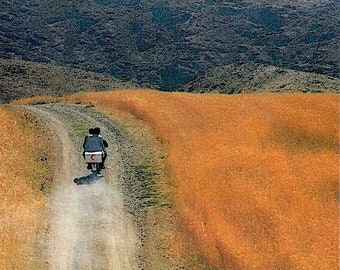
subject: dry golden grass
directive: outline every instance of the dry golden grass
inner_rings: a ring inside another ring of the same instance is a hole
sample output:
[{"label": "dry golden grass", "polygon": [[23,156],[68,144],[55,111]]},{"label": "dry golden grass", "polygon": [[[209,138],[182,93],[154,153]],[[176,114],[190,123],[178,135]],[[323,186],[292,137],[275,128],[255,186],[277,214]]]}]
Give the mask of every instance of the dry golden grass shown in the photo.
[{"label": "dry golden grass", "polygon": [[[0,269],[38,269],[38,253],[37,236],[44,228],[44,217],[43,213],[45,205],[45,198],[40,190],[41,186],[42,177],[46,177],[48,168],[38,163],[37,160],[39,154],[36,150],[45,147],[45,143],[39,134],[34,134],[32,127],[36,124],[31,116],[28,112],[21,112],[11,110],[7,107],[0,107],[0,120],[2,127],[0,130],[0,141],[2,162],[0,168],[0,229],[1,233],[0,240]],[[46,163],[46,159],[42,162]]]},{"label": "dry golden grass", "polygon": [[338,269],[338,136],[339,132],[338,119],[338,97],[334,94],[311,95],[295,94],[264,94],[225,96],[219,95],[203,95],[172,93],[164,93],[143,90],[99,93],[90,93],[72,96],[64,99],[69,102],[91,102],[98,108],[113,114],[118,110],[126,111],[143,120],[153,126],[157,134],[166,145],[168,152],[168,168],[171,175],[172,190],[181,226],[194,242],[202,255],[213,265],[226,269]]}]

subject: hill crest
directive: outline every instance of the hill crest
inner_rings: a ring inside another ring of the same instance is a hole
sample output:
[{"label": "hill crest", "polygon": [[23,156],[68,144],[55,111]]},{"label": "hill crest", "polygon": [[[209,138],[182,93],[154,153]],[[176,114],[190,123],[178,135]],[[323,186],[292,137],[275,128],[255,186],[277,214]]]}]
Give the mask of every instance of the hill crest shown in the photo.
[{"label": "hill crest", "polygon": [[277,67],[264,65],[255,63],[239,63],[221,67],[217,67],[207,71],[204,75],[184,86],[183,90],[187,92],[206,92],[232,94],[239,93],[266,92],[272,92],[276,93],[289,92],[317,93],[332,92],[340,92],[340,79],[315,73],[310,73]]}]

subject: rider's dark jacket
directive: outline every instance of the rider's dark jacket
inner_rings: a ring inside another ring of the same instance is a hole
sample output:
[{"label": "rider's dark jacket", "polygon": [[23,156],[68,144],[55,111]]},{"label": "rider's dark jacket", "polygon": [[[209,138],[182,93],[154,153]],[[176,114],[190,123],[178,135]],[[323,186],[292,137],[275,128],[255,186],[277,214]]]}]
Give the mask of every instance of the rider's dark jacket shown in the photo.
[{"label": "rider's dark jacket", "polygon": [[94,134],[93,136],[92,134],[87,136],[86,135],[83,146],[85,152],[105,152],[104,142],[103,138],[99,135]]}]

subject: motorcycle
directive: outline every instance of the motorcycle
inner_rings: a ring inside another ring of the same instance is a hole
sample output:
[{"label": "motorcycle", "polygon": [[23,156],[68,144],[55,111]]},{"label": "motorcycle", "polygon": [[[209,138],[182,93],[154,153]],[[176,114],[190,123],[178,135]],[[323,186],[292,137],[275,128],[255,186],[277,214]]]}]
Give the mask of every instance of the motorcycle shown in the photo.
[{"label": "motorcycle", "polygon": [[85,157],[85,161],[88,165],[88,167],[87,168],[91,170],[92,174],[92,176],[99,177],[101,177],[101,164],[103,161],[103,152],[86,152],[84,153]]}]

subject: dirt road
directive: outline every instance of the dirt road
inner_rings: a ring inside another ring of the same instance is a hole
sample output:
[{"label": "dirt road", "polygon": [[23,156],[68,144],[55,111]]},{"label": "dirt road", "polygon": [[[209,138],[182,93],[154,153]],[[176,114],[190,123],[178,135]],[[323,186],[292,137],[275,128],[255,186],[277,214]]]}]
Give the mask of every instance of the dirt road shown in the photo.
[{"label": "dirt road", "polygon": [[[29,108],[44,119],[55,135],[55,141],[57,146],[58,166],[55,177],[55,185],[49,201],[48,231],[43,241],[46,252],[45,256],[49,269],[125,269],[137,269],[136,251],[138,244],[137,229],[124,206],[122,193],[119,186],[119,179],[124,176],[124,171],[116,145],[116,134],[107,124],[107,120],[84,112],[84,108],[62,105],[29,106]],[[88,127],[101,126],[102,133],[109,144],[107,166],[103,178],[95,182],[78,186],[73,182],[74,178],[84,176],[88,174],[81,156],[81,151],[84,135]]]}]

